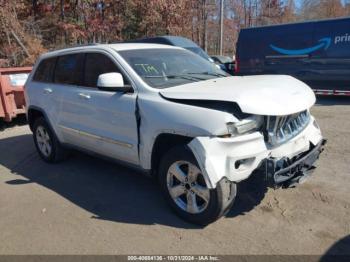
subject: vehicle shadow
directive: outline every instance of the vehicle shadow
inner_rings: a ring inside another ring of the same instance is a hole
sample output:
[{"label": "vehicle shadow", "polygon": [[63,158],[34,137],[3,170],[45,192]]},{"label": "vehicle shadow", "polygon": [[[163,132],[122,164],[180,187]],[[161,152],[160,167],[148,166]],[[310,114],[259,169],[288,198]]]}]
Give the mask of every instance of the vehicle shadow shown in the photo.
[{"label": "vehicle shadow", "polygon": [[238,184],[237,189],[237,195],[232,209],[228,212],[227,217],[234,217],[239,215],[243,215],[253,209],[261,203],[265,196],[268,190],[268,186],[266,181],[265,176],[257,171],[252,174],[248,179],[243,181]]},{"label": "vehicle shadow", "polygon": [[350,105],[350,97],[346,96],[317,96],[316,103],[316,105],[320,106],[324,106],[341,105]]},{"label": "vehicle shadow", "polygon": [[350,261],[350,235],[348,235],[334,243],[326,252],[322,257],[321,256],[320,262],[342,261]]},{"label": "vehicle shadow", "polygon": [[[65,162],[56,164],[47,164],[41,160],[35,150],[32,136],[28,134],[0,140],[0,165],[4,166],[14,174],[20,176],[5,183],[14,186],[19,186],[30,183],[36,183],[51,190],[91,213],[91,218],[125,223],[146,224],[161,224],[178,228],[193,229],[198,229],[202,227],[185,222],[173,214],[163,198],[156,181],[139,172],[112,162],[75,152]],[[261,185],[256,186],[255,184],[247,186],[243,183],[234,207],[227,217],[233,217],[248,211],[258,204],[265,193],[257,193]]]},{"label": "vehicle shadow", "polygon": [[0,131],[4,131],[5,129],[10,128],[16,126],[22,126],[27,124],[26,116],[24,115],[19,115],[10,122],[4,122],[1,118],[0,121]]},{"label": "vehicle shadow", "polygon": [[180,219],[172,213],[165,202],[156,182],[143,174],[115,163],[96,158],[85,154],[73,152],[69,159],[62,163],[54,164],[47,164],[40,159],[35,150],[31,134],[0,139],[0,164],[6,167],[20,177],[5,182],[10,185],[19,186],[30,183],[36,183],[51,190],[91,213],[91,218],[127,223],[144,224],[161,224],[181,228],[199,228]]}]

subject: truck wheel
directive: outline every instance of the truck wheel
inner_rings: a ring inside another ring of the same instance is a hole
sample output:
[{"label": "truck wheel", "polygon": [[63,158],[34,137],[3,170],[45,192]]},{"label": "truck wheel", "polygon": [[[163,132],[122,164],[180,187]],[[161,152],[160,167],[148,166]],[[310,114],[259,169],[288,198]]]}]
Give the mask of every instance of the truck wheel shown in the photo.
[{"label": "truck wheel", "polygon": [[58,140],[44,118],[41,117],[34,121],[33,130],[33,136],[35,145],[38,152],[41,158],[46,162],[51,163],[55,163],[63,160],[66,154],[65,150],[60,144]]},{"label": "truck wheel", "polygon": [[176,213],[182,218],[195,224],[206,225],[216,220],[228,212],[232,206],[236,195],[236,184],[224,179],[217,183],[216,188],[212,189],[208,188],[201,170],[190,149],[186,146],[178,146],[168,151],[162,159],[159,168],[159,179],[161,187],[167,201]]}]

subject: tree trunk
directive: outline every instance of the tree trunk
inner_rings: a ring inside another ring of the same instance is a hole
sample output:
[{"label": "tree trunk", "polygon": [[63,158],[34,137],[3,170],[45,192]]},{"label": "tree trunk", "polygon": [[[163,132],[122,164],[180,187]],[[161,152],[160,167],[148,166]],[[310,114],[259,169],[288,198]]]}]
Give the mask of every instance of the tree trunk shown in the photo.
[{"label": "tree trunk", "polygon": [[64,5],[64,0],[60,0],[60,16],[62,21],[64,21],[65,16]]},{"label": "tree trunk", "polygon": [[34,20],[36,20],[37,14],[37,0],[32,0],[32,6],[33,12]]}]

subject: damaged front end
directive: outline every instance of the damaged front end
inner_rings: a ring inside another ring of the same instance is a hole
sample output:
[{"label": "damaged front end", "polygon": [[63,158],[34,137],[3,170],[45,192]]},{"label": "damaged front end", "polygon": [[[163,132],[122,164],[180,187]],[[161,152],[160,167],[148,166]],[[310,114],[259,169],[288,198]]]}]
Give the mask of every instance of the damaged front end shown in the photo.
[{"label": "damaged front end", "polygon": [[271,158],[266,159],[264,164],[266,173],[266,178],[268,185],[275,188],[279,187],[288,188],[295,187],[299,183],[304,182],[308,176],[312,173],[315,168],[315,163],[324,149],[324,146],[328,140],[322,139],[316,146],[310,145],[310,150],[294,157],[292,159],[286,158],[279,159]]},{"label": "damaged front end", "polygon": [[257,121],[250,117],[247,121],[242,121],[240,125],[232,125],[232,129],[235,134],[227,137],[196,137],[188,144],[204,174],[209,188],[215,188],[218,181],[225,177],[230,181],[237,183],[248,178],[254,171],[259,170],[261,175],[265,174],[270,185],[274,187],[291,187],[301,182],[310,174],[314,167],[314,163],[318,158],[326,142],[323,138],[320,130],[315,120],[306,110],[299,113],[283,117],[265,118],[266,121],[261,125],[260,129],[255,128],[261,124],[256,125]]}]

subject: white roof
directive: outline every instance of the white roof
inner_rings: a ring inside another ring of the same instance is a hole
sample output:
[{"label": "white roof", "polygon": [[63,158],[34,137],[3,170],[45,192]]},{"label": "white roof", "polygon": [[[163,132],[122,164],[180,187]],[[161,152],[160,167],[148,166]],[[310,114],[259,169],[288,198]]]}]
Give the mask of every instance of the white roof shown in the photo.
[{"label": "white roof", "polygon": [[83,46],[70,47],[49,52],[42,55],[42,58],[61,55],[66,54],[71,52],[82,51],[86,51],[90,49],[112,49],[116,51],[132,50],[141,49],[182,49],[182,48],[174,46],[160,44],[140,43],[117,43],[115,44],[103,44],[81,45]]}]

